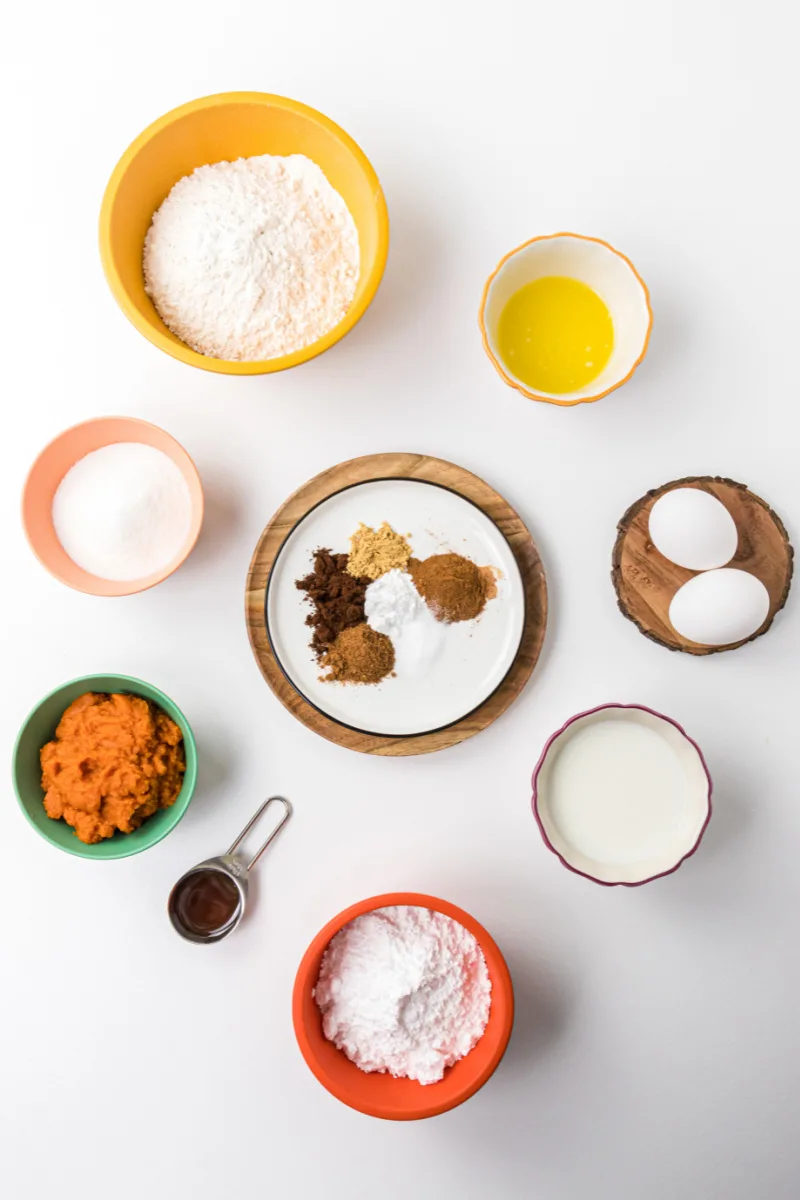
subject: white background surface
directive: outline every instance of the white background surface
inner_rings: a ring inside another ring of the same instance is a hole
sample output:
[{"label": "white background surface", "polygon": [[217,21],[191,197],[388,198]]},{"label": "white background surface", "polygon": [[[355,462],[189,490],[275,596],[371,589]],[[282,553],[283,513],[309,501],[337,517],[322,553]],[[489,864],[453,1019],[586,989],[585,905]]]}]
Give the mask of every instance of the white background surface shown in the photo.
[{"label": "white background surface", "polygon": [[[91,670],[137,673],[166,690],[187,712],[201,747],[201,784],[184,822],[158,847],[126,861],[92,864],[58,853],[28,828],[7,785],[0,811],[5,896],[0,999],[0,1188],[8,1199],[218,1200],[230,1194],[294,1198],[621,1200],[785,1200],[798,1194],[798,969],[797,594],[767,637],[737,652],[700,660],[663,651],[618,615],[608,575],[616,519],[642,491],[687,473],[727,473],[765,496],[799,536],[795,68],[790,5],[698,2],[496,3],[477,9],[412,0],[394,8],[355,0],[298,4],[177,2],[60,5],[20,6],[4,29],[3,353],[2,518],[2,740],[6,757],[26,710],[55,684]],[[319,470],[350,456],[392,448],[448,456],[482,475],[520,509],[548,567],[552,616],[542,660],[525,694],[493,728],[458,748],[427,758],[373,761],[315,739],[274,700],[251,659],[242,613],[245,569],[260,530],[288,493]],[[104,184],[121,151],[154,117],[192,97],[239,87],[286,93],[325,111],[352,133],[372,159],[388,195],[393,241],[385,281],[370,312],[342,344],[308,366],[274,377],[232,379],[194,371],[157,352],[124,321],[99,268],[95,224]],[[499,939],[514,978],[520,1015],[505,1063],[484,1090],[460,1110],[423,1124],[382,1124],[342,1108],[310,1076],[293,1041],[288,1003],[296,965],[317,928],[349,902],[394,887],[430,891],[467,908]],[[179,575],[150,593],[112,602],[71,593],[44,574],[23,543],[16,506],[25,471],[44,441],[72,422],[107,412],[140,416],[167,427],[195,457],[207,487],[208,522],[199,548]],[[701,851],[674,876],[640,890],[602,889],[567,873],[541,843],[529,810],[529,776],[546,736],[573,712],[607,700],[642,701],[679,719],[704,748],[716,786],[716,811]],[[483,280],[505,250],[535,234],[561,228],[607,237],[631,257],[651,288],[656,321],[649,356],[632,383],[594,406],[565,411],[526,401],[500,383],[482,352],[475,317]],[[179,943],[164,916],[169,886],[188,865],[224,847],[267,792],[284,790],[297,813],[264,864],[252,913],[231,942],[207,950]]]}]

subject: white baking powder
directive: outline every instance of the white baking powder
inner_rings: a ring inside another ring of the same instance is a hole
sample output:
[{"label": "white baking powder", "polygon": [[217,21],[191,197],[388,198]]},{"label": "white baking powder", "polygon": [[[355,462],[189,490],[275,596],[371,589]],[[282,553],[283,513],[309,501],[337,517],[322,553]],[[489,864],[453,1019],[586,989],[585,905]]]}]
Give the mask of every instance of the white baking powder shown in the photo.
[{"label": "white baking powder", "polygon": [[399,569],[392,569],[370,584],[365,593],[365,614],[368,624],[374,629],[391,637],[395,651],[395,673],[398,678],[419,678],[425,674],[441,651],[445,636],[445,627],[432,613],[418,592],[410,575]]},{"label": "white baking powder", "polygon": [[359,277],[359,246],[357,229],[345,202],[316,164],[303,155],[279,156],[264,155],[202,166],[177,182],[154,216],[144,246],[145,287],[163,321],[174,334],[199,353],[228,360],[257,361],[291,353],[312,344],[338,324],[350,307]]},{"label": "white baking powder", "polygon": [[190,490],[179,468],[159,449],[139,443],[116,443],[91,452],[76,463],[63,478],[53,498],[52,515],[55,532],[68,555],[79,567],[103,579],[122,582],[142,579],[168,566],[184,548],[191,529],[192,509]]},{"label": "white baking powder", "polygon": [[445,1069],[469,1053],[481,1037],[488,1021],[491,999],[491,984],[484,956],[474,936],[456,921],[438,912],[411,906],[398,906],[379,909],[355,918],[332,939],[323,957],[314,997],[323,1017],[324,1035],[365,1072],[384,1072],[430,1084],[442,1079]]}]

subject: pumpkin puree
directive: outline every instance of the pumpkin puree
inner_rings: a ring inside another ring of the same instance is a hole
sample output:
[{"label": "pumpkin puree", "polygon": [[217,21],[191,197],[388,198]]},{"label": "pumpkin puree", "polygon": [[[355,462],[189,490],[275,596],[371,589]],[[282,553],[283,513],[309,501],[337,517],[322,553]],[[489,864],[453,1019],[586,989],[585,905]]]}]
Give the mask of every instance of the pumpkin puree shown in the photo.
[{"label": "pumpkin puree", "polygon": [[55,739],[44,746],[40,753],[45,810],[52,819],[65,819],[82,842],[92,844],[111,837],[118,830],[126,834],[134,831],[152,814],[173,804],[181,789],[185,764],[182,734],[178,726],[160,709],[140,697],[118,694],[85,693],[67,708],[56,730]]}]

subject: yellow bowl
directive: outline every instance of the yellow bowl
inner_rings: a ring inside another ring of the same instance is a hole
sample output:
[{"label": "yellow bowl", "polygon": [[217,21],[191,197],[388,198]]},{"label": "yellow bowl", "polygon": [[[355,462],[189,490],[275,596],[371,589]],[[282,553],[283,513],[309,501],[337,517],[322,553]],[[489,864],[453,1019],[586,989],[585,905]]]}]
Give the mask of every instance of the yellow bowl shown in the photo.
[{"label": "yellow bowl", "polygon": [[[149,126],[124,153],[107,184],[100,215],[100,249],[104,271],[115,298],[128,319],[153,344],[184,363],[214,372],[238,375],[255,375],[282,370],[312,359],[340,340],[360,319],[377,291],[387,259],[389,235],[386,202],[373,167],[355,142],[331,120],[308,106],[280,96],[253,92],[231,92],[205,97],[176,108]],[[153,215],[178,180],[204,164],[264,154],[287,155],[298,153],[315,161],[347,204],[359,233],[361,273],[352,305],[341,322],[316,342],[291,354],[262,361],[229,361],[196,353],[166,328],[145,291],[142,260],[144,241]]]}]

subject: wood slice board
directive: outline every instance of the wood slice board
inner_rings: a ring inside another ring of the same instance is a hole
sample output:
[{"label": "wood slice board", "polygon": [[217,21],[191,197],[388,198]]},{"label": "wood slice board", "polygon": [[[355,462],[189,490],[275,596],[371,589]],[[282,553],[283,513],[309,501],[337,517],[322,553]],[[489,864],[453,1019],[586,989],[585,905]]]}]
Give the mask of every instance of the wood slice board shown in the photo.
[{"label": "wood slice board", "polygon": [[[248,572],[245,602],[247,627],[254,656],[269,687],[289,712],[310,729],[338,745],[364,753],[387,756],[406,756],[432,752],[458,744],[492,724],[520,694],[535,667],[544,639],[547,615],[547,593],[544,569],[531,535],[514,509],[482,479],[448,461],[410,453],[390,453],[366,456],[341,463],[317,475],[289,497],[267,525],[258,542]],[[404,737],[392,737],[363,733],[339,724],[313,707],[298,693],[279,667],[269,641],[265,610],[267,581],[279,550],[294,526],[322,501],[352,485],[382,479],[409,479],[437,484],[454,491],[480,508],[498,527],[509,544],[520,569],[525,594],[526,610],[521,642],[511,668],[500,686],[480,707],[461,720],[435,732]]]},{"label": "wood slice board", "polygon": [[[723,477],[701,476],[675,480],[649,492],[630,507],[620,521],[612,559],[612,577],[620,609],[648,638],[669,649],[697,655],[706,655],[736,648],[768,632],[776,614],[786,603],[793,571],[793,549],[782,521],[765,502],[744,485]],[[681,638],[669,622],[669,606],[677,590],[700,572],[686,569],[665,558],[649,540],[649,513],[656,500],[666,492],[679,487],[692,487],[708,492],[726,507],[735,521],[739,536],[738,551],[729,565],[750,572],[761,580],[769,593],[770,609],[765,623],[747,639],[722,646],[705,646]]]}]

